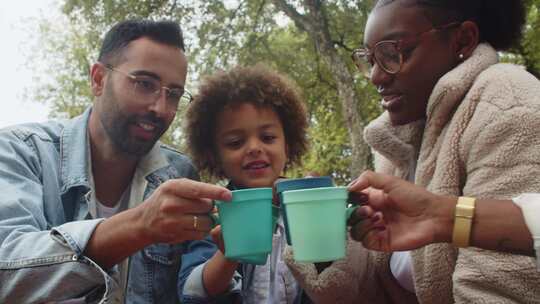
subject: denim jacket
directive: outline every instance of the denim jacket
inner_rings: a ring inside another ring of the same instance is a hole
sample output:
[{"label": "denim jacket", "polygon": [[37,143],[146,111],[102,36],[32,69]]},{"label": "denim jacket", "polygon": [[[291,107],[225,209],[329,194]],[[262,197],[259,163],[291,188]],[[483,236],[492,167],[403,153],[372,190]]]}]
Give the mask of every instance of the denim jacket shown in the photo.
[{"label": "denim jacket", "polygon": [[[83,115],[70,120],[37,124],[27,124],[0,130],[0,303],[38,303],[85,297],[87,302],[107,303],[113,289],[118,288],[116,279],[117,267],[105,270],[83,254],[91,234],[102,219],[93,219],[89,212],[88,195],[90,188],[88,174],[87,124],[91,109],[87,109]],[[183,245],[154,244],[132,255],[129,260],[128,282],[125,292],[125,303],[179,303],[176,287]],[[169,179],[184,177],[198,179],[197,175],[190,161],[178,152],[161,145],[159,149],[169,164],[145,176],[147,183],[143,197],[147,198],[160,184]]]}]

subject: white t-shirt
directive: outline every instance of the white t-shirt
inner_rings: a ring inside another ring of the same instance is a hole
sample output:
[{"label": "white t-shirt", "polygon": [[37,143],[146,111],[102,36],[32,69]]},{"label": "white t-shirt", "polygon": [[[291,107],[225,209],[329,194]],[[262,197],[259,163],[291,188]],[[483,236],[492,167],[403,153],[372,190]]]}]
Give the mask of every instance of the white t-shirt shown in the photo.
[{"label": "white t-shirt", "polygon": [[272,250],[265,265],[255,267],[252,284],[243,294],[243,303],[269,304],[280,303],[293,303],[298,294],[299,289],[298,284],[291,272],[282,258],[282,252],[286,245],[285,230],[281,215],[277,222],[277,229],[273,236]]},{"label": "white t-shirt", "polygon": [[[97,217],[100,218],[109,218],[119,212],[121,205],[120,201],[116,203],[113,207],[108,207],[102,204],[98,201],[96,200]],[[122,196],[123,198],[125,195],[125,191]]]},{"label": "white t-shirt", "polygon": [[415,290],[413,276],[412,259],[410,251],[400,251],[398,252],[393,252],[390,261],[390,269],[394,277],[400,285],[401,287],[415,294]]},{"label": "white t-shirt", "polygon": [[[96,206],[96,212],[97,218],[109,218],[118,213],[127,209],[129,202],[131,185],[129,185],[122,195],[119,201],[112,207],[108,207],[102,204],[94,195],[92,196]],[[128,259],[126,259],[118,264],[120,276],[120,280],[119,285],[122,288],[113,293],[112,298],[113,296],[112,303],[117,303],[119,304],[124,302],[123,295],[123,291],[125,290],[127,283]]]},{"label": "white t-shirt", "polygon": [[530,232],[533,239],[534,244],[534,248],[536,252],[537,262],[537,268],[540,272],[540,193],[525,193],[513,199],[514,203],[520,207],[522,211],[526,224]]}]

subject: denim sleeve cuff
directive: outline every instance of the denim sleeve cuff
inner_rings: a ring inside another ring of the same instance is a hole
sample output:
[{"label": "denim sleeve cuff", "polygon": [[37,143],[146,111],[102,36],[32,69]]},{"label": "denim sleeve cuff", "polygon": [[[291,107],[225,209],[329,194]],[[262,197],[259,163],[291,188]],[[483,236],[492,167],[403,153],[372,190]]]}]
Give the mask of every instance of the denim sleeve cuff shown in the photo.
[{"label": "denim sleeve cuff", "polygon": [[[205,267],[207,263],[203,263],[195,267],[192,271],[187,278],[184,286],[183,295],[187,296],[191,298],[205,299],[209,299],[211,298],[208,294],[203,282],[203,272]],[[224,293],[239,293],[241,290],[241,281],[240,276],[236,271],[228,287],[228,290]]]},{"label": "denim sleeve cuff", "polygon": [[[108,270],[104,270],[101,266],[89,258],[83,255],[89,240],[97,225],[105,219],[99,218],[101,219],[96,219],[72,222],[67,223],[51,229],[51,235],[54,239],[67,246],[76,253],[72,259],[77,259],[82,262],[92,266],[97,269],[102,276],[105,282],[105,289],[97,289],[101,292],[103,292],[100,303],[111,297],[112,293],[119,287],[119,270],[117,264]],[[96,296],[96,292],[93,290],[94,296]]]},{"label": "denim sleeve cuff", "polygon": [[534,248],[536,252],[537,262],[537,268],[540,272],[540,194],[536,193],[525,193],[513,199],[514,203],[520,207],[522,211],[526,224],[531,234],[534,244]]},{"label": "denim sleeve cuff", "polygon": [[100,222],[105,219],[98,219],[80,221],[70,222],[57,227],[51,229],[51,233],[53,236],[60,235],[62,239],[54,238],[61,241],[66,245],[70,247],[78,256],[81,256],[85,249],[90,238],[96,227]]}]

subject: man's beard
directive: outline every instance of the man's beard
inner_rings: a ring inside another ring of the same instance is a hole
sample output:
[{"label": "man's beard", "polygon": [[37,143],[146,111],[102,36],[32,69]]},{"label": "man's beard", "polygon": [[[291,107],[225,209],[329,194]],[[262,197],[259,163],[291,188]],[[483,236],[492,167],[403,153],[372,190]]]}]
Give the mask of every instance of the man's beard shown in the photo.
[{"label": "man's beard", "polygon": [[[100,119],[105,131],[119,152],[132,156],[141,157],[147,154],[153,147],[166,130],[166,123],[152,112],[145,115],[127,115],[120,110],[112,89],[105,93],[106,97],[102,101],[104,104]],[[150,140],[139,139],[129,133],[130,126],[134,126],[139,122],[146,122],[156,126],[155,132],[155,136]]]}]

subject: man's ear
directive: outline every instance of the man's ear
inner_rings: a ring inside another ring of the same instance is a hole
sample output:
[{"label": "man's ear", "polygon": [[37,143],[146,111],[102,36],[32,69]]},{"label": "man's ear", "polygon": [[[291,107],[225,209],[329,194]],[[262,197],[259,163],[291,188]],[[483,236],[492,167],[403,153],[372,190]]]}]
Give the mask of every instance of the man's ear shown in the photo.
[{"label": "man's ear", "polygon": [[456,51],[456,57],[459,61],[463,61],[470,57],[478,45],[480,37],[479,29],[476,23],[469,21],[465,21],[458,27],[455,39]]},{"label": "man's ear", "polygon": [[91,87],[93,95],[95,96],[99,96],[103,93],[104,83],[105,81],[106,69],[104,65],[100,63],[96,63],[92,65],[90,72]]}]

